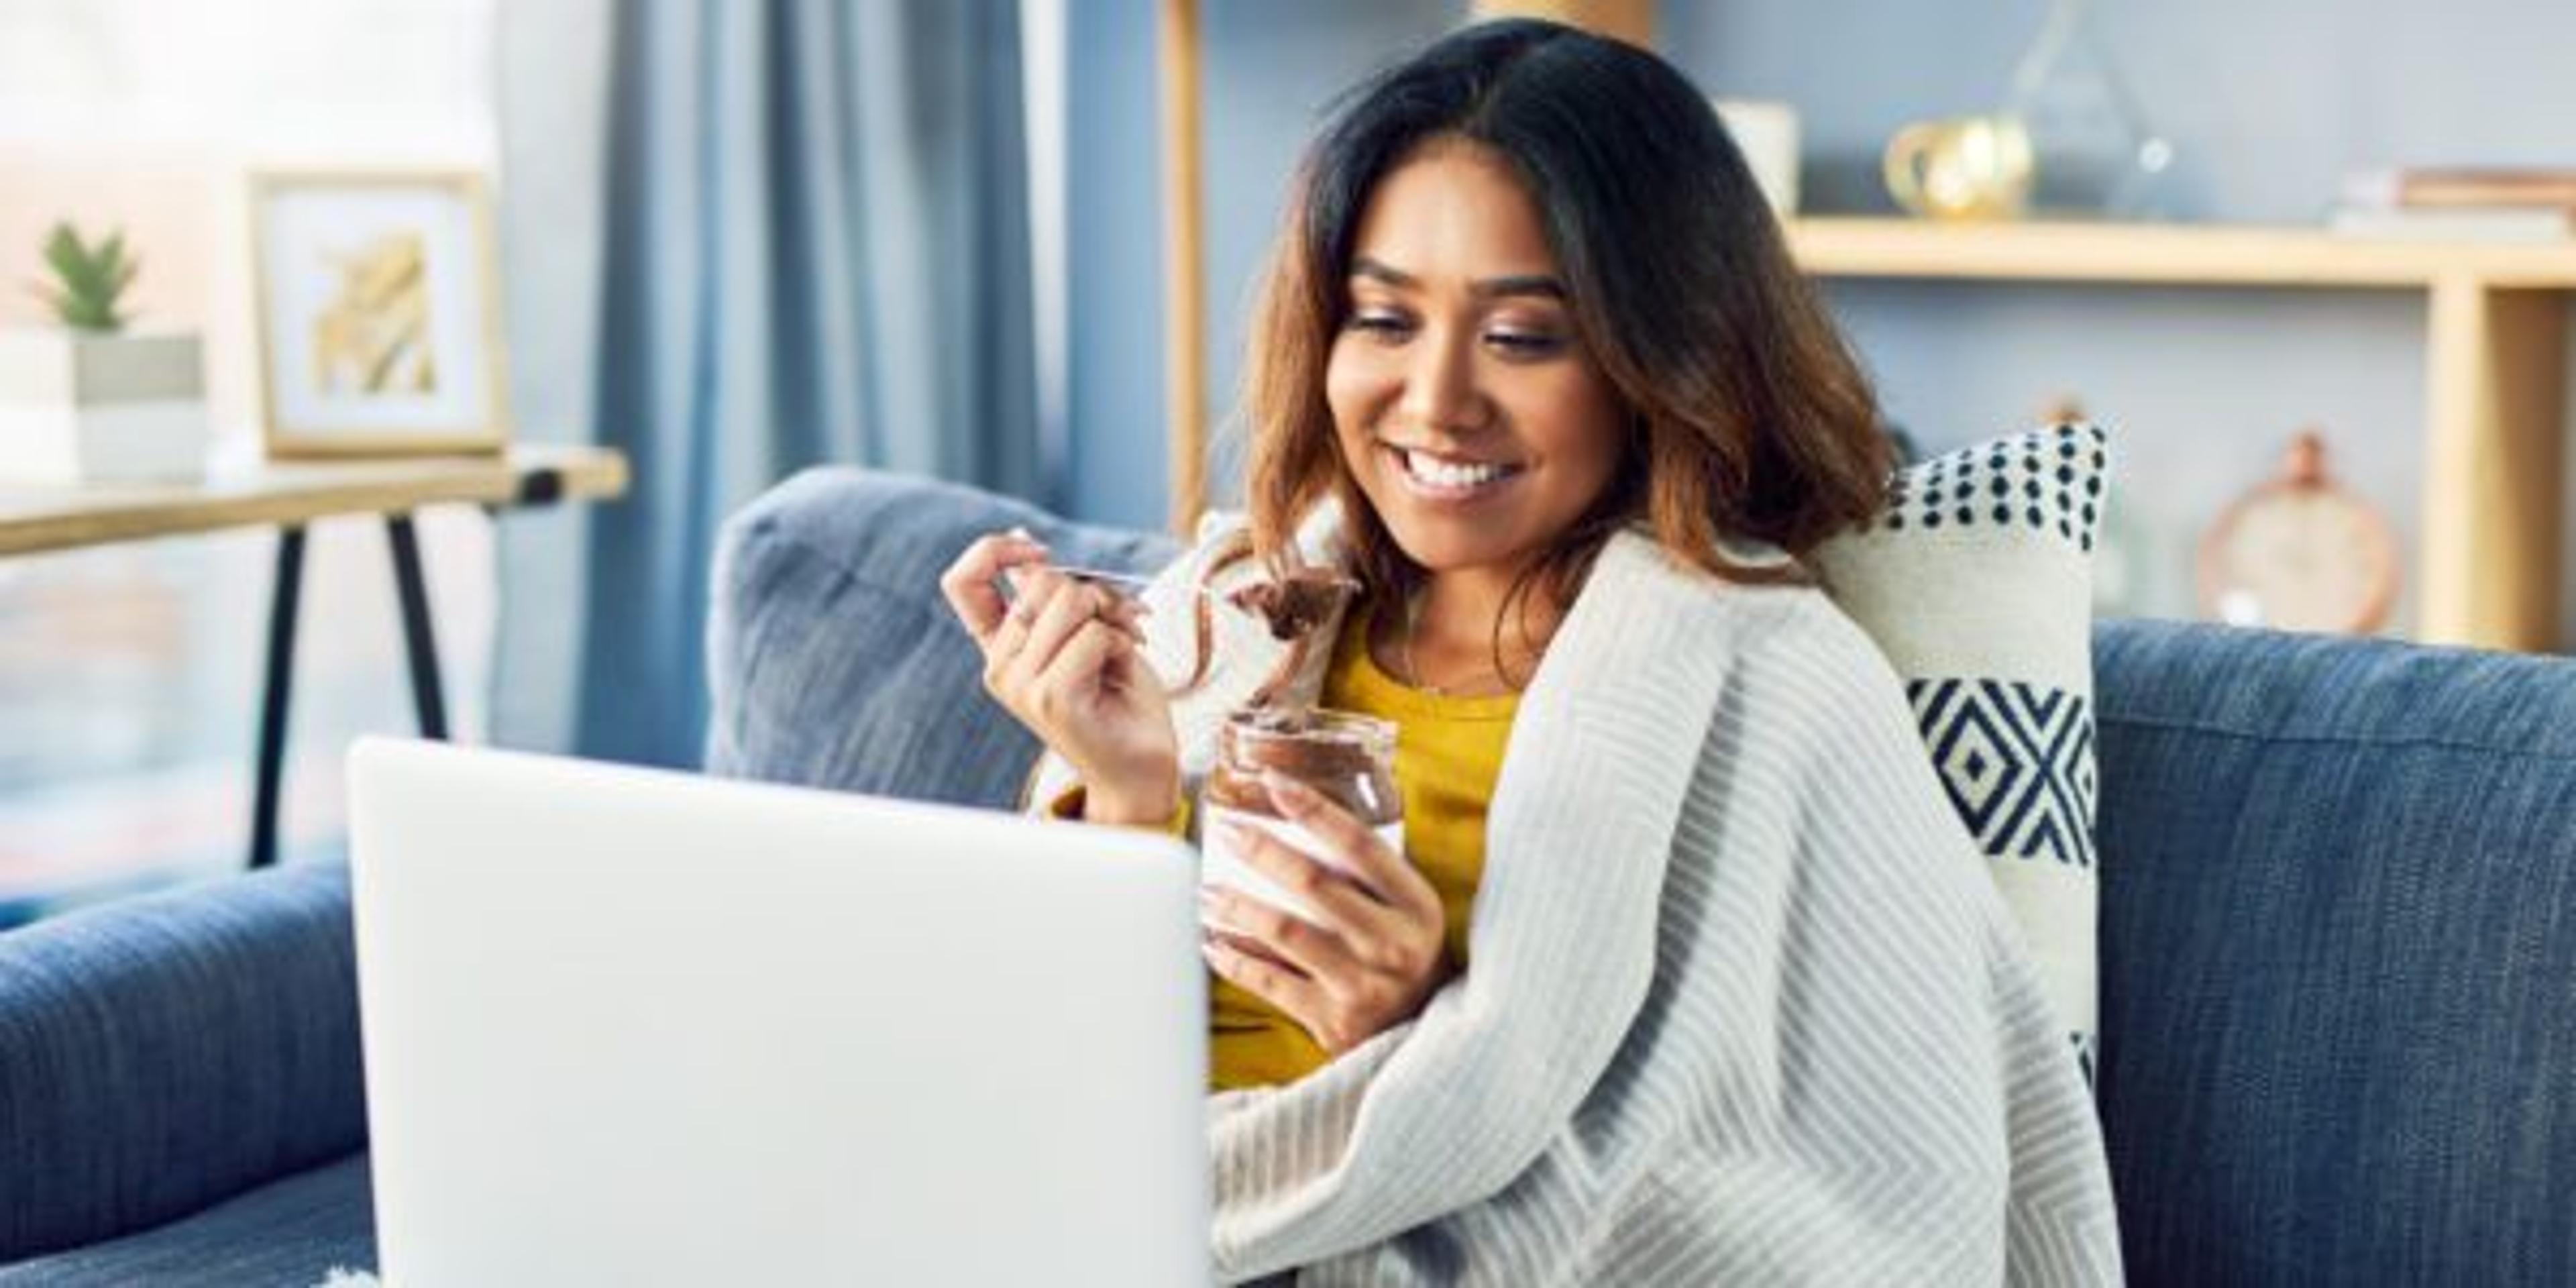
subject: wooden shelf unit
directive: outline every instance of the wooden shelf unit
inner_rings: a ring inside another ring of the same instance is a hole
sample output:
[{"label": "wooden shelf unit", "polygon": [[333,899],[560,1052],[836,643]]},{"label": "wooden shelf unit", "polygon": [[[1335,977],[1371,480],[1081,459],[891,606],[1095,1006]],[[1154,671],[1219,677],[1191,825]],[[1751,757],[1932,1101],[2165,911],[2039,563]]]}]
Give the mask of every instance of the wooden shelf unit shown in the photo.
[{"label": "wooden shelf unit", "polygon": [[1803,266],[1822,276],[1935,278],[2258,287],[2424,288],[2460,275],[2506,289],[2576,289],[2576,243],[2540,245],[2372,240],[2310,228],[2173,224],[2043,223],[1941,224],[1894,218],[1812,217],[1793,221],[1788,228],[1792,249]]},{"label": "wooden shelf unit", "polygon": [[2427,389],[2417,639],[2534,652],[2558,648],[2567,300],[2576,289],[2576,243],[2539,245],[2371,240],[2306,228],[2070,223],[1937,224],[1901,219],[1821,217],[1792,221],[1788,235],[1798,261],[1817,277],[2306,289],[2388,289],[2421,292],[2427,299]]}]

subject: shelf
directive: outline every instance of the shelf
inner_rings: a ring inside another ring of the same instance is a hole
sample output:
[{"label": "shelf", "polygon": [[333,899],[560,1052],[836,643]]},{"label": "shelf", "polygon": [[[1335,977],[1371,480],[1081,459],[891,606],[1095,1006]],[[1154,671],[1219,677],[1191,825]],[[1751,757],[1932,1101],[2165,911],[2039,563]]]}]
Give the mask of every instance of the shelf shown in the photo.
[{"label": "shelf", "polygon": [[2533,245],[2369,239],[2314,228],[2023,222],[1943,224],[1901,219],[1818,217],[1793,221],[1787,230],[1793,254],[1807,273],[1819,277],[2223,288],[2394,289],[2420,293],[2427,308],[2418,638],[2424,641],[2530,651],[2558,650],[2567,299],[2576,289],[2576,242]]},{"label": "shelf", "polygon": [[1794,256],[1810,273],[1827,277],[1929,278],[2224,286],[2424,289],[2444,280],[2465,278],[2499,288],[2576,289],[2576,242],[2537,244],[2372,239],[2307,227],[2012,222],[1947,224],[1896,218],[1812,217],[1793,221],[1787,229]]}]

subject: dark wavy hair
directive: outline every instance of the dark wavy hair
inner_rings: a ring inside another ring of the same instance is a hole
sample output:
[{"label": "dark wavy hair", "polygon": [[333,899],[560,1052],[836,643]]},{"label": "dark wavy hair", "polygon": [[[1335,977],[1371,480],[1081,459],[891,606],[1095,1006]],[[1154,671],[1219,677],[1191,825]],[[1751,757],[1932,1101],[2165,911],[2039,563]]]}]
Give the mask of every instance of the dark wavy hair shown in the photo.
[{"label": "dark wavy hair", "polygon": [[[1266,274],[1251,338],[1242,410],[1251,440],[1248,555],[1283,570],[1300,520],[1327,496],[1340,499],[1366,596],[1374,603],[1408,594],[1426,575],[1402,553],[1342,462],[1325,390],[1326,361],[1350,314],[1348,280],[1359,219],[1378,182],[1427,143],[1465,139],[1508,162],[1539,209],[1582,341],[1629,411],[1624,458],[1596,504],[1512,588],[1523,610],[1533,578],[1569,605],[1603,543],[1622,526],[1642,525],[1684,562],[1740,584],[1807,579],[1800,565],[1739,565],[1721,550],[1721,536],[1760,538],[1797,556],[1879,510],[1895,463],[1868,381],[1788,251],[1769,206],[1705,96],[1668,63],[1637,47],[1540,20],[1503,20],[1461,29],[1346,94],[1303,159]],[[1496,622],[1495,661],[1502,669],[1502,622]]]}]

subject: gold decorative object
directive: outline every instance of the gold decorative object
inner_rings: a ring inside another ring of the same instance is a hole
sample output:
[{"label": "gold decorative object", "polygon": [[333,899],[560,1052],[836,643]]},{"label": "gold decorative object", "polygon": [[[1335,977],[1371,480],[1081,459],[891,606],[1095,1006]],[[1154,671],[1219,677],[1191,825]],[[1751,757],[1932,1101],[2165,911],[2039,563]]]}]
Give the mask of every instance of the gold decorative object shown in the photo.
[{"label": "gold decorative object", "polygon": [[1890,140],[1883,158],[1883,176],[1891,196],[1909,213],[1940,220],[1989,220],[2015,218],[2025,210],[2036,178],[2029,135],[2017,118],[2002,113],[1931,120],[1905,126]]}]

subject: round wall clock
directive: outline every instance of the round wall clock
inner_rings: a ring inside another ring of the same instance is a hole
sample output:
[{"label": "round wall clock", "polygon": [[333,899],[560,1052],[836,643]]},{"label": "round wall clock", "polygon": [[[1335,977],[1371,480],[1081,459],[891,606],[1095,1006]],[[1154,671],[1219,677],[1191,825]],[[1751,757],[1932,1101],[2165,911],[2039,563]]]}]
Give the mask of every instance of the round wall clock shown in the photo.
[{"label": "round wall clock", "polygon": [[2398,588],[2398,552],[2394,531],[2379,510],[2335,481],[2327,468],[2324,440],[2313,430],[2300,433],[2288,450],[2280,474],[2250,491],[2224,510],[2201,539],[2198,555],[2199,606],[2203,615],[2233,624],[2292,630],[2367,633],[2384,624]]}]

